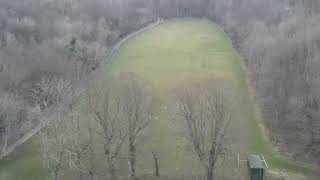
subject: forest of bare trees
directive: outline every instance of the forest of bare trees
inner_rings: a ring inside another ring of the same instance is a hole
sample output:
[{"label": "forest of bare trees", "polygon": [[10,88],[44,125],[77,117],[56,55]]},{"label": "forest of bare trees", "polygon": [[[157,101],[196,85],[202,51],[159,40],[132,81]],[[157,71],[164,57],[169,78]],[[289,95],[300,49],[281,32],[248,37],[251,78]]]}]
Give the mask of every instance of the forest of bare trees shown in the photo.
[{"label": "forest of bare trees", "polygon": [[[256,100],[263,111],[263,118],[273,142],[281,152],[287,153],[290,148],[290,158],[320,162],[320,52],[320,35],[319,31],[320,5],[319,0],[271,0],[267,1],[257,0],[142,0],[57,0],[53,1],[33,0],[0,0],[0,125],[1,139],[0,153],[41,122],[41,115],[52,114],[59,105],[68,106],[68,111],[73,111],[73,97],[85,89],[89,75],[98,68],[108,56],[113,46],[126,35],[160,18],[188,17],[207,18],[221,25],[229,35],[242,57],[248,71],[252,86],[256,92]],[[79,179],[103,174],[103,170],[95,168],[94,146],[101,146],[104,150],[104,162],[109,175],[116,173],[115,161],[122,156],[120,152],[125,150],[131,177],[135,177],[136,148],[140,134],[152,120],[154,100],[145,90],[145,84],[138,79],[118,80],[128,83],[122,84],[124,91],[115,93],[111,86],[98,88],[88,93],[91,105],[87,110],[87,129],[80,130],[80,116],[77,112],[71,113],[72,121],[64,122],[62,112],[56,112],[47,128],[40,132],[47,164],[55,180],[65,164],[61,160],[68,160],[68,166],[79,175]],[[209,162],[202,162],[209,175],[216,158],[214,154],[209,154],[218,147],[209,150],[194,146],[200,159],[205,157]],[[217,103],[216,112],[223,113],[221,98],[215,94],[208,99],[200,98],[201,103]],[[183,107],[191,94],[187,92],[181,99]],[[101,128],[100,134],[92,133],[92,126]],[[99,135],[100,144],[94,144],[92,139]],[[220,123],[214,131],[222,131],[224,127]],[[223,124],[228,115],[223,115],[219,120]],[[219,133],[213,138],[224,141]],[[192,123],[192,119],[185,118],[188,124]],[[184,107],[182,113],[191,110]],[[120,118],[124,124],[119,124]],[[194,137],[197,141],[201,137]]]},{"label": "forest of bare trees", "polygon": [[289,156],[295,159],[302,159],[310,161],[319,161],[319,159],[313,157],[319,157],[320,133],[319,108],[320,98],[319,79],[320,81],[319,70],[320,64],[318,51],[320,47],[319,40],[320,38],[318,22],[320,17],[319,14],[320,5],[319,1],[310,0],[306,1],[292,1],[288,0],[278,1],[267,1],[249,0],[242,3],[233,1],[223,3],[217,1],[216,8],[221,9],[227,9],[223,17],[218,11],[216,16],[215,16],[229,34],[235,45],[240,52],[250,74],[251,83],[257,94],[257,101],[263,109],[264,121],[269,130],[269,134],[280,151],[286,153],[290,152]]},{"label": "forest of bare trees", "polygon": [[43,152],[43,159],[51,173],[51,178],[56,180],[60,176],[68,174],[70,178],[78,179],[82,180],[99,178],[108,179],[116,179],[119,175],[119,164],[128,161],[128,173],[130,178],[137,179],[136,169],[138,169],[136,164],[137,158],[137,151],[140,147],[143,140],[141,135],[149,126],[152,120],[156,105],[155,101],[151,95],[149,95],[144,82],[140,79],[131,75],[123,75],[123,77],[116,79],[107,79],[103,85],[94,84],[93,88],[89,88],[86,94],[88,103],[84,106],[85,114],[74,107],[78,105],[73,104],[62,112],[57,112],[46,128],[41,131],[41,136]]}]

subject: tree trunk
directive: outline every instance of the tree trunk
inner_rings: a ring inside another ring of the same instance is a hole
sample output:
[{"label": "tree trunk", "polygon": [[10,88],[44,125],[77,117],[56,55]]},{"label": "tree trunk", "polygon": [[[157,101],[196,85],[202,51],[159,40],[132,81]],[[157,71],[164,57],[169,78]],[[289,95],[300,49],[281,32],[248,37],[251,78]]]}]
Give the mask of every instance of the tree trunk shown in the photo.
[{"label": "tree trunk", "polygon": [[207,180],[213,180],[214,172],[214,168],[215,164],[214,162],[214,158],[213,154],[215,153],[212,153],[213,152],[211,149],[211,153],[210,157],[209,160],[210,158],[209,162],[209,166],[207,170]]},{"label": "tree trunk", "polygon": [[108,172],[111,178],[114,178],[115,176],[115,167],[113,161],[114,160],[109,159],[107,163],[108,165],[107,169],[108,167]]},{"label": "tree trunk", "polygon": [[132,180],[136,180],[135,164],[136,159],[135,154],[135,149],[134,145],[130,144],[132,145],[129,145],[129,159],[128,163],[129,167],[129,178],[134,179]]},{"label": "tree trunk", "polygon": [[89,171],[90,180],[94,180],[94,175],[93,171]]},{"label": "tree trunk", "polygon": [[155,171],[154,175],[157,177],[161,177],[160,176],[159,170],[158,159],[156,155],[155,152],[152,152],[153,157],[155,165]]},{"label": "tree trunk", "polygon": [[57,180],[58,178],[58,170],[59,172],[58,168],[54,168],[56,169],[52,171],[52,175],[51,179],[53,180]]},{"label": "tree trunk", "polygon": [[213,180],[213,170],[212,169],[208,169],[207,172],[207,180]]},{"label": "tree trunk", "polygon": [[109,173],[108,175],[112,178],[113,178],[115,174],[115,170],[113,160],[110,153],[110,147],[107,147],[106,144],[104,148],[105,152],[106,160],[107,168],[107,172]]},{"label": "tree trunk", "polygon": [[84,179],[83,176],[84,176],[82,172],[80,172],[79,175],[79,180],[83,180]]},{"label": "tree trunk", "polygon": [[[77,161],[80,162],[81,162],[81,152],[79,151],[77,151],[76,155],[77,153]],[[83,180],[84,178],[83,179],[84,175],[83,172],[79,171],[79,180]]]}]

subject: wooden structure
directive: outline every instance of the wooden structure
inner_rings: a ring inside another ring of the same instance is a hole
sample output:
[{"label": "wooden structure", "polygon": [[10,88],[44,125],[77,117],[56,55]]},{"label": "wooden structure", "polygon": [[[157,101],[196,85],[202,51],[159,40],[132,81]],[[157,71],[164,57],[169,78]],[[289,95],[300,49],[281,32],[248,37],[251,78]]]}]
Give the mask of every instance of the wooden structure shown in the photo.
[{"label": "wooden structure", "polygon": [[261,159],[260,160],[260,156],[256,155],[249,155],[247,159],[247,160],[249,171],[250,180],[264,180],[265,175],[265,171],[264,166]]}]

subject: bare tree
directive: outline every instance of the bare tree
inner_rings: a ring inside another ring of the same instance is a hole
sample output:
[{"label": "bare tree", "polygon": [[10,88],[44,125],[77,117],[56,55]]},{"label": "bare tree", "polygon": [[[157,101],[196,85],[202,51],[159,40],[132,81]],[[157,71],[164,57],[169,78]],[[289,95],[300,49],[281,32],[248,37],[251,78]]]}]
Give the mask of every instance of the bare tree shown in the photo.
[{"label": "bare tree", "polygon": [[62,116],[61,113],[57,112],[55,118],[51,120],[49,125],[48,125],[46,129],[41,132],[41,138],[43,153],[43,158],[45,163],[47,167],[50,171],[52,180],[57,180],[60,172],[66,159],[66,141],[66,129],[64,121],[65,120]]},{"label": "bare tree", "polygon": [[[91,137],[90,130],[90,126],[84,126],[84,120],[80,118],[80,112],[75,111],[72,104],[71,106],[70,104],[70,111],[65,123],[67,125],[65,125],[67,129],[66,134],[66,152],[68,157],[68,161],[69,167],[70,168],[79,172],[79,180],[83,180],[84,178],[84,174],[89,174],[90,169],[87,164],[86,158],[88,153],[91,153],[90,149],[92,146],[93,140]],[[86,136],[86,131],[89,131],[89,137]]]},{"label": "bare tree", "polygon": [[155,166],[155,170],[154,174],[156,177],[160,177],[159,165],[158,158],[159,160],[157,153],[154,151],[152,151],[152,154]]},{"label": "bare tree", "polygon": [[95,85],[91,92],[88,93],[89,104],[90,108],[89,107],[89,112],[94,119],[97,123],[102,131],[101,136],[102,134],[104,153],[106,159],[107,169],[110,176],[114,178],[115,172],[115,161],[121,151],[123,145],[125,141],[126,135],[126,131],[124,125],[124,123],[121,118],[120,105],[120,101],[118,97],[112,92],[111,88],[113,85],[111,81],[106,83],[103,85]]},{"label": "bare tree", "polygon": [[153,117],[154,111],[154,100],[146,91],[146,86],[144,82],[133,74],[128,74],[124,76],[123,82],[122,80],[123,84],[121,95],[122,99],[122,109],[124,118],[127,122],[128,148],[128,157],[129,173],[129,177],[136,180],[136,154],[138,143],[141,141],[140,136],[143,130],[145,130],[150,124]]},{"label": "bare tree", "polygon": [[193,146],[193,149],[206,172],[207,180],[212,180],[213,178],[216,162],[220,158],[226,153],[226,131],[229,121],[229,113],[226,107],[226,103],[223,94],[218,90],[207,85],[200,85],[202,86],[187,88],[180,94],[178,99],[180,115],[187,125],[187,134]]},{"label": "bare tree", "polygon": [[73,123],[74,121],[67,119],[65,113],[70,109],[65,106],[70,103],[69,100],[71,100],[74,92],[70,81],[65,80],[61,78],[52,77],[54,78],[42,78],[36,89],[33,90],[33,97],[40,106],[42,111],[47,111],[51,106],[55,106],[59,105],[60,109],[55,109],[56,112],[53,112],[51,116],[46,119],[48,123],[47,127],[40,132],[43,152],[43,158],[46,163],[47,167],[51,172],[51,177],[53,180],[57,180],[60,172],[65,162],[68,154],[70,158],[70,149],[67,149],[74,145],[78,145],[76,141],[75,144],[68,144],[68,132],[73,129],[68,129],[67,122]]},{"label": "bare tree", "polygon": [[60,103],[64,102],[73,95],[73,90],[71,82],[62,78],[54,77],[50,78],[46,77],[43,77],[39,83],[37,85],[32,91],[32,98],[40,107],[41,111],[44,111],[54,105],[58,105]]}]

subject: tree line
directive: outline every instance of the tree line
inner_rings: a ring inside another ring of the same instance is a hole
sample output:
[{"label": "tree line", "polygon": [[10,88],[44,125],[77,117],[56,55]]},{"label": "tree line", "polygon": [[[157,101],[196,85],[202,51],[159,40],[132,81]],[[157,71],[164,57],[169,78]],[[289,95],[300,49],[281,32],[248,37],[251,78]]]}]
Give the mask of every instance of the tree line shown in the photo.
[{"label": "tree line", "polygon": [[268,1],[248,0],[243,2],[237,1],[216,1],[215,5],[218,11],[215,11],[215,19],[223,26],[230,36],[235,46],[239,51],[249,72],[252,85],[257,94],[256,102],[261,106],[264,122],[268,128],[270,137],[279,150],[293,159],[304,160],[319,163],[320,128],[319,111],[320,96],[319,85],[320,80],[319,71],[320,66],[319,51],[320,46],[319,41],[320,35],[318,22],[320,5],[319,1],[311,0],[306,1],[302,0],[296,1],[289,0],[275,1]]},{"label": "tree line", "polygon": [[[150,156],[154,161],[154,176],[159,177],[161,172],[160,165],[161,160],[158,149],[149,149],[144,146],[147,136],[153,135],[148,132],[152,125],[152,121],[156,119],[160,109],[160,105],[145,81],[132,73],[125,73],[117,77],[102,77],[98,81],[94,81],[86,91],[83,104],[77,101],[70,104],[62,111],[56,112],[47,127],[40,131],[43,159],[53,180],[66,179],[92,180],[97,179],[117,179],[123,177],[127,173],[129,179],[140,179],[141,175],[137,161],[144,162],[139,155],[143,152],[143,157]],[[186,127],[184,137],[189,140],[193,151],[204,171],[204,176],[208,180],[213,180],[217,163],[227,152],[228,143],[226,134],[230,118],[230,111],[228,107],[225,94],[217,81],[212,80],[186,86],[176,91],[176,98],[178,105],[174,111],[174,117],[185,123]],[[127,172],[125,167],[127,161]]]}]

